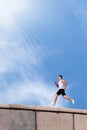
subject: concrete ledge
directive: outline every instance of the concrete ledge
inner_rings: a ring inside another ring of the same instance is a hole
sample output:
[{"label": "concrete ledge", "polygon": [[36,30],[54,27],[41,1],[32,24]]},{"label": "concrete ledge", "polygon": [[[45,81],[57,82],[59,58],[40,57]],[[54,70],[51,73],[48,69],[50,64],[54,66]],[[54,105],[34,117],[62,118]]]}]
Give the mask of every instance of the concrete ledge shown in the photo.
[{"label": "concrete ledge", "polygon": [[87,130],[87,110],[74,109],[64,108],[51,107],[41,106],[30,106],[14,104],[0,104],[0,130],[45,130],[43,129],[48,130]]},{"label": "concrete ledge", "polygon": [[25,105],[11,104],[0,104],[0,109],[11,109],[24,110],[38,111],[45,112],[54,112],[67,113],[71,113],[74,114],[72,113],[77,114],[87,114],[87,110],[76,109],[64,108],[51,107],[41,106],[31,106]]}]

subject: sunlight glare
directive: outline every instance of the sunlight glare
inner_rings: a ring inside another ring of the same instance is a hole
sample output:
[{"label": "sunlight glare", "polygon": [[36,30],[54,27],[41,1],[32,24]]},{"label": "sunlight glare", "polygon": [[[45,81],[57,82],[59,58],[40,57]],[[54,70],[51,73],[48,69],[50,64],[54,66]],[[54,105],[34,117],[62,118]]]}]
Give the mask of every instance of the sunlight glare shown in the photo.
[{"label": "sunlight glare", "polygon": [[0,0],[0,23],[2,26],[7,27],[12,24],[14,24],[14,20],[15,16],[19,14],[24,8],[25,7],[25,3],[24,0],[2,0],[4,1]]}]

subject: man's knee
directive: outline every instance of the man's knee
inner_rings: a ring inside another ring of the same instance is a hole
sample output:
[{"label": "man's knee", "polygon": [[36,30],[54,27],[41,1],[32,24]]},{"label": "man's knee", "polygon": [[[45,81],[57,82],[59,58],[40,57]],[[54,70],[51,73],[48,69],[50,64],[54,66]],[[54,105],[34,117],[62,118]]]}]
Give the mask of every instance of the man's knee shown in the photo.
[{"label": "man's knee", "polygon": [[58,96],[58,94],[55,94],[55,98],[59,97]]}]

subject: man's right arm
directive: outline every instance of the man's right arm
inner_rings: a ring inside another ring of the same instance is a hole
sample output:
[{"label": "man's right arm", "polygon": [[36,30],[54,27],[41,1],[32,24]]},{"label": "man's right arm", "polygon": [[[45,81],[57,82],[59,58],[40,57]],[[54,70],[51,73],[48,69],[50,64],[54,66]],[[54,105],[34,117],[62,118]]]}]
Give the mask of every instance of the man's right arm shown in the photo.
[{"label": "man's right arm", "polygon": [[59,86],[57,82],[56,81],[55,84],[58,88]]}]

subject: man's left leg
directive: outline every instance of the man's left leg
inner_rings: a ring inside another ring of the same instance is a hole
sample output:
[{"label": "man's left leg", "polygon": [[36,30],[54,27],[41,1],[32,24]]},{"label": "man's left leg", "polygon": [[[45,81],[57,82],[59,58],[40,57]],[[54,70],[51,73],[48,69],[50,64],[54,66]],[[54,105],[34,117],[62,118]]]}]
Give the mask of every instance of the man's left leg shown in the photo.
[{"label": "man's left leg", "polygon": [[71,100],[74,105],[74,100],[66,95],[62,96],[66,99],[70,100],[70,102]]}]

